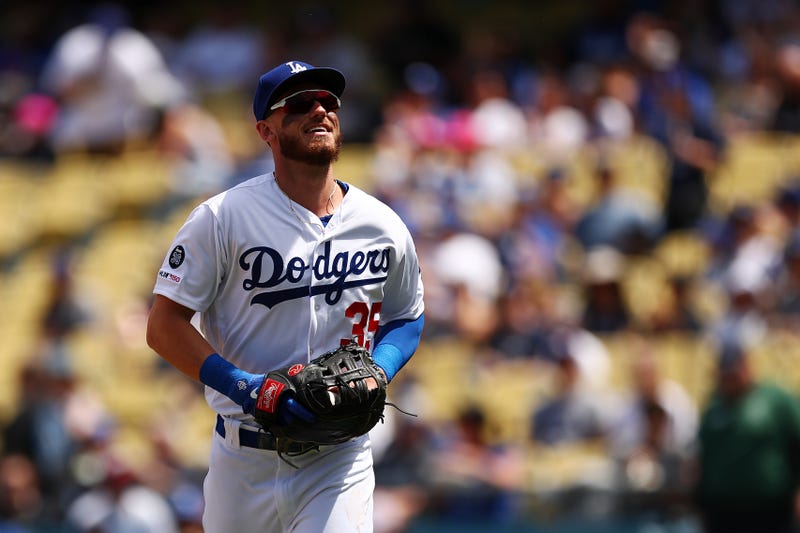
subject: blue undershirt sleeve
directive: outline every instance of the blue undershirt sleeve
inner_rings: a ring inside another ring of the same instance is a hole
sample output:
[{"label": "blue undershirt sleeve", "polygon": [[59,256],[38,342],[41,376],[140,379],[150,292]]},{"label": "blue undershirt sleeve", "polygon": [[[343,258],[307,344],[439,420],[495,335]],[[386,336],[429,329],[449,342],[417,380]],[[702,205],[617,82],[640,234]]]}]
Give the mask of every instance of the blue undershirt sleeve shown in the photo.
[{"label": "blue undershirt sleeve", "polygon": [[380,326],[375,336],[375,344],[372,355],[377,365],[384,370],[388,381],[391,381],[396,374],[410,359],[416,350],[419,344],[424,324],[424,313],[414,320],[396,320]]},{"label": "blue undershirt sleeve", "polygon": [[227,396],[236,403],[242,406],[244,412],[252,414],[256,399],[251,393],[259,388],[264,378],[263,374],[259,375],[250,373],[240,369],[215,353],[208,356],[200,368],[199,377],[202,383]]}]

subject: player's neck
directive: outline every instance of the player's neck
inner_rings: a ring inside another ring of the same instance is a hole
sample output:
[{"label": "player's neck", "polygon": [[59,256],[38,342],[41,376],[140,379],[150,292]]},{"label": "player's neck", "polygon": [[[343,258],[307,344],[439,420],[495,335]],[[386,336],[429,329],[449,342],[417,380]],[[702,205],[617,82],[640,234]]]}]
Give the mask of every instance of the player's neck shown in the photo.
[{"label": "player's neck", "polygon": [[329,168],[327,172],[321,173],[304,173],[282,172],[276,169],[275,176],[278,185],[285,195],[292,201],[304,207],[319,216],[325,216],[333,213],[340,203],[342,198],[342,192],[333,175],[333,171]]}]

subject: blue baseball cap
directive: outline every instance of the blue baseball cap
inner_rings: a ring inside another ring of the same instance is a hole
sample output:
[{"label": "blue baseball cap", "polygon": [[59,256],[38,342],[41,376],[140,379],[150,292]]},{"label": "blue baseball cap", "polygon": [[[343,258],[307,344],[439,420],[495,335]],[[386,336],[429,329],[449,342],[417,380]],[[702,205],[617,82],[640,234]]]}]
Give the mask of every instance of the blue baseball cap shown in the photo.
[{"label": "blue baseball cap", "polygon": [[258,85],[254,95],[253,109],[256,120],[263,119],[272,105],[277,101],[278,97],[289,86],[307,82],[318,83],[320,87],[340,97],[344,91],[346,83],[344,76],[340,71],[329,67],[317,67],[301,61],[294,60],[283,63],[262,75],[259,79]]}]

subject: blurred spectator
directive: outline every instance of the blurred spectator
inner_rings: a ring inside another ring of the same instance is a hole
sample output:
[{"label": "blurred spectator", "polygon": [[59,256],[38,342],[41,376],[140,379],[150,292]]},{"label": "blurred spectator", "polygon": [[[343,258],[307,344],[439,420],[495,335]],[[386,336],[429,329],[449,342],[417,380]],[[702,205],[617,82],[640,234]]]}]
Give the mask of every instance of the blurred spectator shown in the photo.
[{"label": "blurred spectator", "polygon": [[20,391],[19,406],[14,416],[3,429],[3,449],[6,453],[22,455],[30,459],[42,484],[42,495],[46,504],[59,508],[71,497],[77,482],[72,469],[74,457],[85,444],[104,437],[113,425],[113,419],[94,393],[81,384],[75,375],[67,353],[59,349],[44,351],[20,369]]},{"label": "blurred spectator", "polygon": [[687,486],[684,471],[684,458],[673,450],[661,449],[660,444],[668,424],[667,415],[662,405],[651,402],[645,402],[642,407],[646,426],[646,434],[641,448],[624,458],[619,465],[619,485],[615,487],[620,503],[617,514],[639,522],[643,528],[663,529],[686,527],[684,523],[690,518],[691,508],[686,503],[685,495]]},{"label": "blurred spectator", "polygon": [[102,476],[98,483],[90,487],[71,502],[67,510],[67,522],[80,533],[178,533],[177,517],[168,500],[161,494],[140,482],[134,469],[112,454],[107,454],[99,457]]},{"label": "blurred spectator", "polygon": [[[375,465],[374,520],[375,533],[400,533],[408,531],[411,523],[429,507],[431,451],[435,446],[434,426],[424,416],[414,417],[394,409],[388,409],[383,423],[370,430],[370,437],[373,444],[373,453]],[[401,406],[407,412],[421,415],[430,409],[428,391],[409,369],[399,381],[393,381],[391,396],[392,403]]]},{"label": "blurred spectator", "polygon": [[519,176],[505,151],[488,145],[485,128],[478,130],[473,126],[473,109],[441,110],[428,95],[410,91],[400,93],[384,108],[385,124],[377,131],[374,169],[375,185],[380,195],[408,220],[412,232],[437,234],[443,231],[471,230],[476,232],[497,234],[509,219],[517,201]]},{"label": "blurred spectator", "polygon": [[794,333],[800,325],[800,230],[796,229],[787,241],[784,248],[783,261],[776,272],[775,279],[769,288],[770,298],[767,320],[770,328],[778,328]]},{"label": "blurred spectator", "polygon": [[[192,469],[182,461],[167,435],[169,431],[180,432],[183,438],[179,445],[185,445],[186,427],[176,423],[173,417],[171,427],[164,428],[161,421],[156,422],[149,432],[141,429],[137,434],[141,439],[133,449],[129,447],[128,437],[119,431],[112,431],[96,432],[81,439],[80,446],[73,455],[72,470],[78,488],[64,504],[65,520],[76,532],[99,533],[135,532],[139,533],[164,532],[196,533],[202,531],[202,514],[204,503],[201,486],[205,468]],[[183,383],[185,389],[177,394],[185,394],[191,387]]]},{"label": "blurred spectator", "polygon": [[428,425],[414,419],[399,416],[394,418],[396,426],[393,432],[393,437],[384,451],[376,458],[375,471],[376,484],[375,493],[375,533],[400,533],[407,530],[411,521],[429,506],[430,475],[431,461],[430,452],[434,444],[432,429]]},{"label": "blurred spectator", "polygon": [[476,143],[483,147],[497,150],[504,154],[514,154],[525,145],[527,138],[527,120],[521,108],[510,97],[508,84],[502,72],[491,69],[484,69],[474,73],[468,80],[467,106],[471,109],[468,124]]},{"label": "blurred spectator", "polygon": [[68,342],[71,335],[90,324],[94,318],[94,310],[84,292],[76,290],[71,250],[59,249],[54,253],[50,269],[49,292],[42,308],[39,320],[38,342],[33,352],[19,368],[19,393],[16,410],[3,429],[3,448],[6,453],[20,454],[30,459],[42,484],[42,496],[46,505],[63,510],[63,504],[71,495],[76,483],[72,469],[72,460],[85,441],[103,434],[111,427],[113,420],[98,396],[86,386],[75,372],[75,356]]},{"label": "blurred spectator", "polygon": [[372,142],[373,132],[380,120],[380,102],[374,90],[377,79],[373,56],[367,43],[344,29],[340,12],[337,8],[314,2],[309,4],[304,3],[297,6],[284,32],[285,46],[292,51],[290,55],[303,58],[308,62],[315,65],[335,65],[349,76],[345,99],[349,102],[358,102],[358,105],[344,105],[338,112],[341,118],[343,139],[347,142],[355,143]]},{"label": "blurred spectator", "polygon": [[573,357],[565,356],[556,363],[556,382],[554,394],[548,397],[535,411],[531,420],[531,437],[536,443],[553,446],[595,441],[605,436],[604,414],[599,411],[600,407],[596,399],[580,383],[580,374],[577,363]]},{"label": "blurred spectator", "polygon": [[782,133],[796,134],[800,132],[800,44],[793,40],[779,44],[775,53],[775,58],[778,87],[778,103],[768,129]]},{"label": "blurred spectator", "polygon": [[739,275],[751,279],[753,283],[763,283],[765,279],[781,260],[781,244],[773,232],[767,219],[768,211],[764,205],[737,204],[726,213],[718,236],[710,236],[709,239],[714,246],[714,254],[708,267],[709,274],[714,280],[723,282],[727,279],[733,280]]},{"label": "blurred spectator", "polygon": [[[599,90],[601,101],[604,97],[612,102],[620,102],[630,114],[631,126],[635,126],[634,115],[639,104],[642,89],[641,85],[642,81],[634,67],[625,63],[615,63],[606,67],[601,74]],[[601,133],[609,134],[615,131],[623,133],[627,130],[616,128],[602,128]],[[600,120],[599,125],[608,124],[606,121]],[[630,134],[635,133],[632,128]],[[603,105],[598,105],[599,110]]]},{"label": "blurred spectator", "polygon": [[787,180],[787,182],[777,187],[772,200],[774,207],[784,226],[783,232],[790,233],[800,226],[800,180],[794,177]]},{"label": "blurred spectator", "polygon": [[[698,412],[694,402],[681,384],[663,375],[660,360],[650,347],[644,346],[634,350],[631,368],[631,383],[628,393],[617,411],[619,416],[614,423],[612,446],[621,456],[629,456],[642,447],[655,447],[654,451],[664,451],[686,457],[693,449],[698,423]],[[659,421],[663,414],[663,427],[650,426],[648,422]],[[657,408],[649,413],[650,406],[659,406],[663,412],[659,414]],[[652,413],[653,419],[647,418]]]},{"label": "blurred spectator", "polygon": [[749,272],[733,272],[726,280],[725,288],[727,300],[727,306],[720,317],[709,322],[708,329],[714,339],[724,343],[738,343],[753,347],[765,339],[767,332],[767,320],[763,304],[763,294],[767,287],[765,281],[751,277]]},{"label": "blurred spectator", "polygon": [[632,317],[623,289],[623,283],[625,268],[625,256],[613,248],[606,246],[603,246],[588,250],[585,257],[583,277],[580,281],[583,290],[584,304],[581,321],[583,327],[592,332],[599,333],[606,333],[624,330],[631,325]]},{"label": "blurred spectator", "polygon": [[601,162],[595,170],[596,195],[592,204],[585,209],[575,228],[576,237],[585,249],[606,246],[613,247],[625,254],[644,254],[652,248],[662,232],[662,218],[658,207],[650,204],[646,197],[623,187],[616,181],[615,170]]},{"label": "blurred spectator", "polygon": [[36,82],[40,71],[43,57],[51,45],[53,33],[58,31],[59,23],[53,20],[53,7],[29,2],[6,2],[3,6],[2,29],[0,33],[0,157],[18,158],[25,161],[50,163],[54,157],[48,141],[48,135],[59,108],[52,98],[43,92]]},{"label": "blurred spectator", "polygon": [[627,56],[627,48],[625,38],[625,30],[630,13],[630,9],[626,3],[613,0],[601,0],[592,3],[582,16],[569,42],[574,46],[575,60],[601,65],[618,62]]},{"label": "blurred spectator", "polygon": [[648,319],[648,326],[657,332],[680,331],[690,333],[700,333],[706,326],[693,301],[694,291],[698,282],[692,275],[675,273],[666,279],[667,291],[658,307]]},{"label": "blurred spectator", "polygon": [[684,495],[689,487],[686,465],[693,452],[698,423],[697,407],[681,384],[664,376],[659,366],[659,360],[649,347],[634,348],[630,389],[617,409],[610,433],[611,452],[618,465],[618,480],[624,512],[647,518],[656,522],[667,523],[686,513]]},{"label": "blurred spectator", "polygon": [[560,280],[564,275],[564,259],[571,243],[574,224],[580,212],[568,192],[570,178],[562,169],[554,168],[547,172],[541,181],[533,190],[521,189],[516,205],[510,208],[508,226],[495,237],[504,267],[508,273],[510,284]]},{"label": "blurred spectator", "polygon": [[519,490],[523,483],[522,454],[511,445],[494,443],[489,440],[490,427],[485,409],[469,404],[460,410],[452,427],[445,431],[432,454],[429,475],[433,484],[432,502],[433,512],[439,517],[458,523],[500,524],[513,522],[519,518]]},{"label": "blurred spectator", "polygon": [[258,77],[268,60],[269,49],[266,37],[260,27],[254,23],[246,9],[240,4],[215,0],[197,6],[202,13],[198,23],[191,27],[188,35],[178,42],[172,53],[169,66],[185,86],[194,88],[202,96],[221,94],[244,94],[250,96],[252,80]]},{"label": "blurred spectator", "polygon": [[452,71],[459,56],[461,36],[447,20],[439,16],[429,2],[418,0],[392,0],[387,9],[381,12],[382,18],[373,34],[369,36],[375,44],[374,53],[385,69],[384,76],[388,86],[401,90],[405,87],[406,69],[416,64],[427,64],[442,73],[446,91],[457,91],[458,87],[450,87],[451,83],[458,80]]},{"label": "blurred spectator", "polygon": [[58,114],[58,105],[52,97],[36,91],[34,81],[27,76],[13,71],[0,72],[0,156],[12,157],[37,162],[51,163],[55,157],[49,142],[49,135]]},{"label": "blurred spectator", "polygon": [[72,385],[72,378],[55,362],[51,368],[29,363],[20,370],[20,397],[18,410],[5,427],[3,434],[3,449],[5,453],[21,455],[30,459],[36,470],[36,475],[42,481],[43,497],[49,504],[56,506],[62,503],[73,483],[71,478],[70,465],[72,454],[77,450],[77,443],[67,428],[64,409],[67,396]]},{"label": "blurred spectator", "polygon": [[760,2],[752,0],[731,1],[713,2],[706,26],[717,38],[716,54],[711,53],[706,56],[718,80],[725,80],[718,87],[720,105],[730,107],[730,115],[726,115],[722,109],[722,120],[729,136],[769,130],[780,99],[780,84],[776,78],[776,61],[775,38],[783,33],[782,25],[793,18],[794,6],[771,0]]},{"label": "blurred spectator", "polygon": [[638,69],[637,74],[641,82],[637,112],[641,116],[644,132],[663,141],[668,141],[672,128],[693,123],[706,127],[712,125],[715,110],[713,94],[708,80],[688,63],[683,49],[684,44],[674,22],[653,11],[642,11],[631,15],[626,30],[626,43]]},{"label": "blurred spectator", "polygon": [[116,154],[130,141],[146,139],[153,134],[159,111],[186,98],[186,91],[168,69],[158,49],[143,33],[130,26],[128,12],[119,4],[99,4],[91,9],[87,22],[71,29],[61,36],[55,44],[41,72],[41,86],[59,102],[59,115],[53,128],[51,141],[56,152],[83,151]]},{"label": "blurred spectator", "polygon": [[431,95],[421,89],[396,90],[383,105],[381,121],[375,132],[374,142],[378,161],[383,154],[402,158],[403,165],[398,167],[380,165],[375,168],[382,172],[374,172],[375,185],[380,190],[388,184],[397,184],[401,177],[406,176],[415,156],[426,150],[445,148],[447,130],[445,118],[441,114],[440,103]]},{"label": "blurred spectator", "polygon": [[730,212],[727,222],[727,235],[718,247],[709,269],[710,278],[718,282],[725,291],[728,299],[728,307],[720,318],[709,325],[713,334],[722,342],[746,343],[752,346],[764,336],[766,324],[764,315],[769,286],[772,282],[772,275],[782,259],[780,244],[764,225],[760,209],[750,206],[737,206]]},{"label": "blurred spectator", "polygon": [[592,106],[592,119],[598,145],[609,142],[623,142],[632,138],[635,133],[635,127],[633,114],[630,108],[623,102],[616,98],[608,96],[599,96]]},{"label": "blurred spectator", "polygon": [[581,149],[588,140],[590,133],[590,125],[586,116],[578,109],[573,101],[572,94],[562,73],[552,68],[540,73],[533,89],[534,95],[531,103],[525,109],[529,125],[529,139],[544,160],[545,165],[552,166],[566,165]]},{"label": "blurred spectator", "polygon": [[439,243],[430,256],[421,259],[426,287],[426,321],[430,313],[431,326],[436,329],[440,323],[444,329],[475,342],[486,342],[496,326],[496,305],[505,287],[505,276],[496,247],[490,240],[473,233],[461,233],[450,236]]},{"label": "blurred spectator", "polygon": [[7,533],[70,533],[70,529],[65,526],[60,526],[56,507],[48,508],[47,503],[42,493],[41,481],[37,473],[35,465],[26,456],[10,453],[0,456],[0,531]]},{"label": "blurred spectator", "polygon": [[425,485],[429,458],[427,454],[432,443],[432,430],[429,426],[414,419],[409,419],[402,417],[396,417],[395,422],[396,426],[393,431],[393,437],[386,448],[381,454],[376,466],[376,481],[383,487],[418,486],[421,490]]},{"label": "blurred spectator", "polygon": [[670,159],[669,178],[664,208],[666,232],[695,227],[706,214],[708,194],[706,175],[715,169],[721,157],[723,140],[714,119],[714,98],[710,83],[681,59],[682,42],[666,21],[657,16],[641,13],[631,18],[627,31],[627,39],[632,53],[638,60],[640,85],[639,98],[636,113],[645,134],[653,137],[662,143]]},{"label": "blurred spectator", "polygon": [[706,533],[754,532],[773,533],[791,533],[798,524],[796,504],[800,482],[800,406],[796,397],[779,387],[761,380],[754,374],[748,349],[735,345],[724,345],[718,353],[716,389],[704,411],[699,432],[698,473],[696,499]]},{"label": "blurred spectator", "polygon": [[488,342],[488,346],[503,356],[509,358],[526,358],[541,357],[546,354],[550,333],[558,322],[558,297],[555,291],[544,283],[530,281],[516,284],[506,293],[499,298],[497,305],[498,322]]},{"label": "blurred spectator", "polygon": [[169,495],[169,502],[174,512],[180,533],[203,533],[202,518],[202,513],[204,505],[201,485],[188,482],[184,482]]},{"label": "blurred spectator", "polygon": [[548,342],[549,347],[546,356],[553,362],[555,371],[555,384],[549,395],[536,409],[532,415],[530,428],[532,441],[543,445],[554,446],[604,441],[608,435],[611,411],[611,398],[608,394],[606,379],[608,375],[608,355],[601,343],[590,333],[580,330],[567,329],[554,332]]},{"label": "blurred spectator", "polygon": [[508,227],[518,200],[518,175],[509,160],[500,151],[489,149],[478,149],[461,155],[460,166],[452,176],[452,183],[456,214],[460,224],[473,231],[495,239]]},{"label": "blurred spectator", "polygon": [[48,296],[42,313],[40,326],[42,335],[45,339],[58,343],[70,334],[81,327],[88,325],[95,318],[91,300],[75,286],[73,258],[72,250],[64,249],[55,253],[50,269],[50,277],[48,289]]},{"label": "blurred spectator", "polygon": [[170,188],[172,201],[180,201],[206,195],[212,195],[224,189],[235,170],[235,161],[221,124],[213,115],[201,107],[187,102],[164,110],[160,115],[160,120],[155,139],[160,154],[171,166]]},{"label": "blurred spectator", "polygon": [[[186,456],[186,440],[188,432],[194,431],[190,424],[176,421],[169,413],[160,413],[160,420],[150,420],[152,426],[146,437],[144,450],[137,454],[132,472],[135,476],[135,483],[153,494],[153,499],[164,498],[173,514],[181,533],[202,533],[202,515],[205,505],[202,489],[202,481],[206,474],[206,469],[201,466],[194,466]],[[171,387],[179,402],[187,408],[195,402],[203,402],[203,410],[207,407],[202,399],[202,390],[195,387],[193,383],[177,378],[180,382]],[[104,447],[100,446],[88,454],[109,463],[114,469],[114,440]],[[89,486],[96,487],[98,482]]]}]

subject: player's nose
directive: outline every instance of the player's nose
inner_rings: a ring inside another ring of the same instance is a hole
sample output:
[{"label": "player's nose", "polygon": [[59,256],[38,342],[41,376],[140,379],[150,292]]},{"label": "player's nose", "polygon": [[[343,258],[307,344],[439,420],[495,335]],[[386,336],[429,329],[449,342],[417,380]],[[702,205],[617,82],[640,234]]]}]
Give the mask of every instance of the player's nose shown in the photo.
[{"label": "player's nose", "polygon": [[309,113],[314,114],[320,114],[320,113],[324,115],[327,114],[327,110],[324,106],[320,100],[314,100],[311,108],[309,112]]}]

